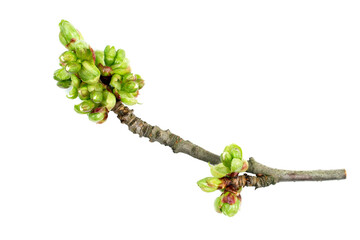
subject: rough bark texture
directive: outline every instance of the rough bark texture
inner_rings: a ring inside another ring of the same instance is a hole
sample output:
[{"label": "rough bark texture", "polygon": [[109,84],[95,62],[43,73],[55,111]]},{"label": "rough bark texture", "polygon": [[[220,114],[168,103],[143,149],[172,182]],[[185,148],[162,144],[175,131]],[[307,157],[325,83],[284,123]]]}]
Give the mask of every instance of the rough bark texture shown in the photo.
[{"label": "rough bark texture", "polygon": [[[214,164],[220,163],[220,158],[219,156],[208,151],[172,133],[168,130],[163,130],[156,126],[152,126],[134,115],[133,111],[118,101],[112,111],[117,114],[121,122],[127,125],[130,131],[142,137],[149,138],[150,142],[156,141],[163,145],[168,146],[176,153],[182,152],[200,160]],[[298,171],[284,170],[272,168],[266,166],[255,161],[255,158],[249,158],[249,167],[247,171],[249,173],[257,174],[259,176],[248,176],[244,177],[238,176],[236,181],[239,186],[246,186],[265,187],[278,182],[295,181],[314,181],[335,180],[346,179],[346,169],[328,170]]]}]

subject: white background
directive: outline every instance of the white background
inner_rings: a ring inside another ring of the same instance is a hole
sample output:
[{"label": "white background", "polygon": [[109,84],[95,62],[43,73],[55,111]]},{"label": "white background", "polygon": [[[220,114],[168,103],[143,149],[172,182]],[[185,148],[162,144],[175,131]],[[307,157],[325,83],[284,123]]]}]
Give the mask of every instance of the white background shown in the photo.
[{"label": "white background", "polygon": [[[88,239],[219,239],[226,238],[315,239],[355,239],[358,234],[359,199],[360,135],[359,93],[360,67],[359,1],[275,1],[118,1],[8,1],[1,3],[1,78],[0,239],[75,240]],[[102,49],[108,44],[125,49],[134,71],[147,81],[138,100],[144,104],[133,107],[136,114],[146,121],[171,131],[215,153],[221,153],[225,146],[233,142],[241,145],[246,158],[251,156],[261,163],[274,167],[289,169],[326,169],[347,168],[348,180],[323,182],[281,183],[264,189],[245,188],[242,193],[243,200],[240,212],[231,219],[213,211],[213,201],[220,193],[204,193],[196,186],[196,181],[210,175],[208,165],[183,154],[173,154],[170,149],[157,143],[151,143],[129,132],[112,113],[104,125],[96,125],[72,110],[75,101],[67,99],[65,91],[58,88],[52,77],[54,70],[58,68],[58,57],[65,49],[58,40],[58,24],[61,19],[70,20],[79,30],[94,49]]]}]

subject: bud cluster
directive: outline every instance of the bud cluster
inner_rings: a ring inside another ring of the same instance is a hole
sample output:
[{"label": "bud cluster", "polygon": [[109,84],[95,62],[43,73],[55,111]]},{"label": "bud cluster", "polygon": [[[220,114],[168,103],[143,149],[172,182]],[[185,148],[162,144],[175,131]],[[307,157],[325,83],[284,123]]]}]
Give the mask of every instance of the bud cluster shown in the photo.
[{"label": "bud cluster", "polygon": [[61,68],[54,72],[54,79],[57,80],[57,85],[61,88],[69,89],[67,97],[71,99],[79,98],[82,102],[74,106],[74,110],[78,113],[83,114],[87,114],[89,119],[97,123],[102,123],[106,121],[109,112],[115,105],[118,100],[128,105],[133,105],[138,103],[136,99],[140,90],[144,85],[144,80],[138,75],[132,74],[128,59],[125,56],[125,51],[121,49],[116,50],[114,47],[107,46],[104,51],[94,51],[89,44],[85,42],[80,32],[73,27],[68,21],[62,20],[59,25],[60,29],[59,40],[68,50],[61,54],[59,58]]},{"label": "bud cluster", "polygon": [[240,205],[241,201],[241,197],[240,193],[242,189],[242,187],[235,189],[233,185],[227,185],[227,179],[238,176],[240,172],[245,172],[248,168],[248,162],[243,159],[242,152],[241,148],[235,144],[227,145],[220,157],[221,163],[214,165],[210,165],[210,171],[213,177],[208,177],[198,181],[197,184],[203,191],[208,192],[212,192],[220,189],[223,193],[216,199],[214,204],[216,211],[230,217],[234,216],[238,212]]}]

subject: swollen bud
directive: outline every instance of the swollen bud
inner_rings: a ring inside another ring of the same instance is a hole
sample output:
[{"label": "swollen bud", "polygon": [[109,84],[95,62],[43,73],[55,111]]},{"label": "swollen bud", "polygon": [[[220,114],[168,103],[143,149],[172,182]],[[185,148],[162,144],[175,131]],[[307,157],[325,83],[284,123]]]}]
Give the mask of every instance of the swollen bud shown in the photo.
[{"label": "swollen bud", "polygon": [[103,98],[102,102],[101,102],[103,106],[105,106],[108,111],[109,111],[115,106],[116,102],[116,98],[114,94],[106,90],[104,90],[103,93]]},{"label": "swollen bud", "polygon": [[95,53],[96,58],[95,63],[96,67],[97,66],[100,64],[104,66],[105,66],[104,55],[104,51],[96,50]]},{"label": "swollen bud", "polygon": [[59,38],[62,44],[66,47],[70,49],[73,49],[73,43],[77,41],[82,39],[82,37],[80,33],[74,28],[74,26],[67,21],[66,20],[62,20],[59,24],[60,29],[60,33]]},{"label": "swollen bud", "polygon": [[90,100],[87,100],[83,101],[83,102],[79,104],[79,110],[83,113],[88,113],[92,111],[95,107],[95,103]]},{"label": "swollen bud", "polygon": [[70,99],[74,99],[77,98],[78,94],[78,90],[77,87],[73,86],[72,87],[66,97]]},{"label": "swollen bud", "polygon": [[235,193],[227,192],[225,191],[220,197],[222,205],[221,204],[221,209],[220,209],[223,214],[230,217],[234,216],[238,211],[240,206],[240,201],[238,197]]},{"label": "swollen bud", "polygon": [[127,93],[132,93],[136,92],[139,88],[139,86],[137,82],[133,81],[127,81],[129,82],[125,82],[122,87],[121,89],[124,91],[129,92]]},{"label": "swollen bud", "polygon": [[81,66],[81,64],[76,62],[70,62],[66,64],[65,69],[68,72],[72,74],[77,73],[79,70],[80,72]]},{"label": "swollen bud", "polygon": [[76,88],[79,88],[81,81],[76,75],[72,74],[71,77],[71,81],[72,81],[71,85]]},{"label": "swollen bud", "polygon": [[208,177],[203,179],[202,179],[197,182],[197,185],[205,192],[212,192],[217,190],[223,186],[224,185],[222,181],[222,180],[219,179],[214,177]]},{"label": "swollen bud", "polygon": [[59,58],[60,62],[66,63],[71,62],[73,62],[77,60],[76,54],[72,51],[68,51],[64,52],[63,54],[61,54]]},{"label": "swollen bud", "polygon": [[237,158],[242,159],[242,150],[239,146],[235,144],[232,144],[230,145],[226,147],[225,146],[224,153],[225,151],[230,153],[233,158]]},{"label": "swollen bud", "polygon": [[121,76],[117,74],[115,74],[111,77],[110,86],[111,86],[119,91],[121,90]]},{"label": "swollen bud", "polygon": [[233,158],[231,162],[231,172],[240,172],[242,168],[244,162],[242,162],[244,161],[238,158]]},{"label": "swollen bud", "polygon": [[100,72],[99,70],[92,61],[83,61],[82,64],[82,66],[78,74],[82,81],[89,84],[93,84],[99,81],[100,77]]},{"label": "swollen bud", "polygon": [[84,60],[93,61],[93,56],[89,46],[84,40],[79,40],[81,41],[78,41],[74,44],[76,55],[79,59]]},{"label": "swollen bud", "polygon": [[63,81],[58,81],[57,84],[58,87],[66,89],[70,87],[71,85],[71,80],[67,80]]},{"label": "swollen bud", "polygon": [[89,120],[90,120],[99,124],[105,122],[108,116],[108,112],[105,107],[98,107],[94,109],[88,115]]},{"label": "swollen bud", "polygon": [[111,66],[114,62],[116,54],[116,50],[114,46],[110,47],[111,46],[107,45],[104,51],[105,63],[107,66]]},{"label": "swollen bud", "polygon": [[83,83],[82,83],[78,89],[78,95],[81,100],[86,100],[90,99],[90,92],[88,91],[87,84]]},{"label": "swollen bud", "polygon": [[90,99],[95,103],[101,103],[103,99],[103,95],[102,91],[94,91],[90,93]]},{"label": "swollen bud", "polygon": [[71,75],[63,68],[60,68],[62,69],[59,69],[54,72],[54,76],[53,76],[55,80],[60,81],[62,81],[70,79]]},{"label": "swollen bud", "polygon": [[[135,97],[130,93],[128,93],[123,91],[119,91],[117,92],[121,100],[124,104],[129,105],[129,106],[134,105],[138,103]],[[114,90],[116,90],[115,88]]]}]

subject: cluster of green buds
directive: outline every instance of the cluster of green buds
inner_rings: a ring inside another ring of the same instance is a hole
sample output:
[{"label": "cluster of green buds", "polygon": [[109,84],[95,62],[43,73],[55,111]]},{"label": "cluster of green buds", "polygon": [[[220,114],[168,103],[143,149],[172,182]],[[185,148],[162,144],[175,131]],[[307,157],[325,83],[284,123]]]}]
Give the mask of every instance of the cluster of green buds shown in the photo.
[{"label": "cluster of green buds", "polygon": [[144,81],[139,75],[131,73],[129,61],[125,56],[125,51],[121,49],[116,50],[115,47],[107,46],[104,51],[94,51],[89,44],[85,42],[80,32],[73,27],[68,21],[62,20],[59,25],[60,29],[59,40],[68,50],[61,54],[59,58],[61,68],[54,72],[54,79],[57,80],[57,85],[61,88],[69,89],[67,97],[71,99],[79,98],[82,102],[74,106],[74,110],[78,113],[83,114],[87,114],[89,119],[97,123],[102,123],[106,121],[109,112],[115,105],[118,100],[128,105],[133,105],[138,103],[136,98],[139,94],[139,90],[144,86]]},{"label": "cluster of green buds", "polygon": [[221,163],[214,165],[209,164],[211,173],[213,177],[209,177],[202,179],[197,182],[198,186],[205,192],[213,192],[219,190],[223,193],[214,201],[215,209],[218,213],[222,213],[227,216],[231,217],[235,215],[238,211],[240,206],[241,201],[241,197],[240,193],[243,187],[236,189],[231,185],[227,185],[227,179],[238,176],[239,173],[247,171],[248,167],[248,162],[243,159],[242,152],[241,148],[237,144],[233,144],[226,146],[220,157]]}]

